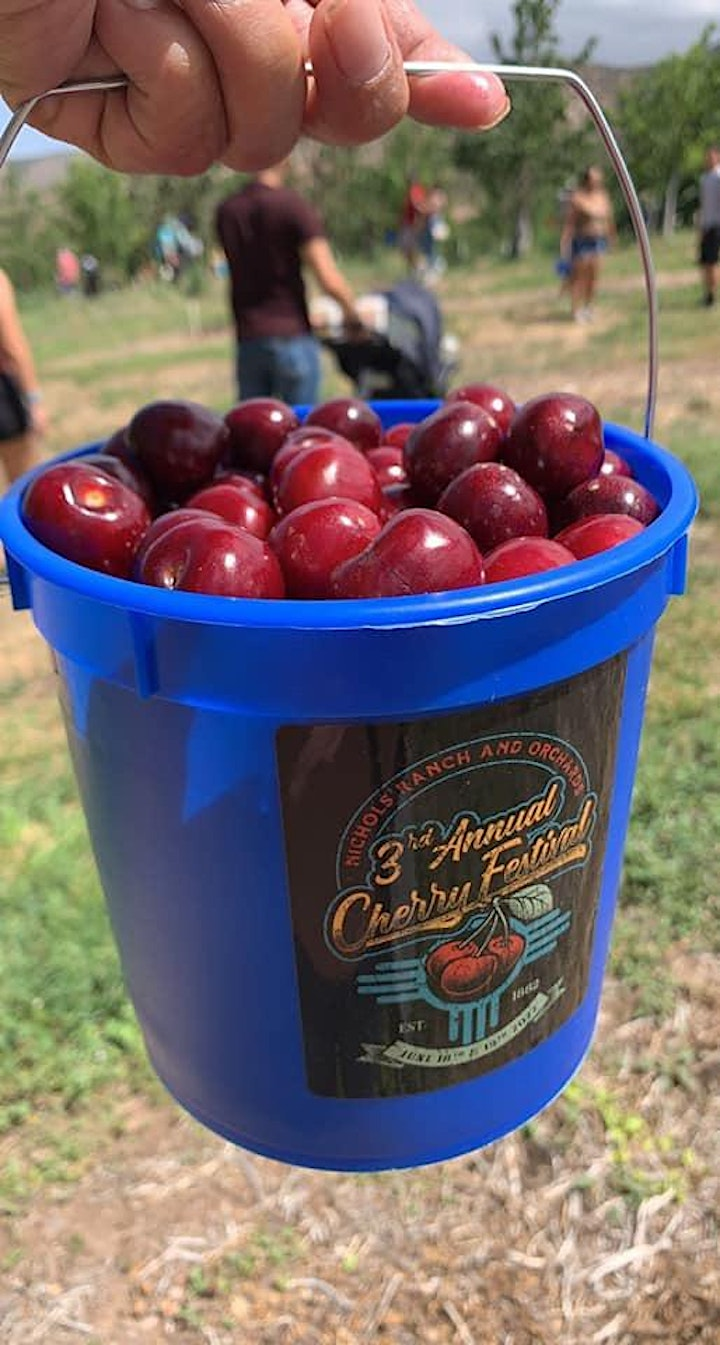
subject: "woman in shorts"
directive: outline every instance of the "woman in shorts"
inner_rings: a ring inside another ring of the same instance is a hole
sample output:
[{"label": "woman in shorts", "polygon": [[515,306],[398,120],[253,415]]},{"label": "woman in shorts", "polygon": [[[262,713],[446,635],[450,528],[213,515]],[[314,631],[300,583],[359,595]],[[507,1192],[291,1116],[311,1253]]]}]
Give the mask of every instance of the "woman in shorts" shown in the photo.
[{"label": "woman in shorts", "polygon": [[7,483],[11,483],[39,461],[38,435],[45,431],[46,419],[37,382],[33,357],[19,317],[13,286],[7,274],[0,269],[0,461]]},{"label": "woman in shorts", "polygon": [[720,146],[710,146],[706,153],[705,170],[700,179],[700,209],[699,220],[700,238],[698,259],[701,270],[703,288],[702,303],[709,308],[715,304],[720,260]]},{"label": "woman in shorts", "polygon": [[570,265],[569,286],[572,316],[577,321],[584,322],[592,319],[602,259],[610,244],[615,241],[616,233],[612,203],[605,187],[602,172],[598,167],[592,166],[585,170],[576,189],[571,194],[568,200],[560,243],[560,256]]}]

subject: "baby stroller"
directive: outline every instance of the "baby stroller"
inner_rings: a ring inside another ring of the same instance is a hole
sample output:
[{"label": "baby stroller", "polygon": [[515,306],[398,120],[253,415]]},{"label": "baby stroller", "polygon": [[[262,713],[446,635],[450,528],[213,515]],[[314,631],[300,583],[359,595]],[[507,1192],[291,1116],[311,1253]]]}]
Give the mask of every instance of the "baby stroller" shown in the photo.
[{"label": "baby stroller", "polygon": [[345,333],[338,323],[323,321],[322,309],[315,313],[314,324],[325,347],[332,352],[341,371],[353,382],[358,396],[366,400],[403,400],[443,398],[457,367],[457,341],[444,333],[440,308],[434,295],[416,280],[405,279],[386,291],[367,295],[358,300],[358,308],[365,323],[365,330],[358,335]]}]

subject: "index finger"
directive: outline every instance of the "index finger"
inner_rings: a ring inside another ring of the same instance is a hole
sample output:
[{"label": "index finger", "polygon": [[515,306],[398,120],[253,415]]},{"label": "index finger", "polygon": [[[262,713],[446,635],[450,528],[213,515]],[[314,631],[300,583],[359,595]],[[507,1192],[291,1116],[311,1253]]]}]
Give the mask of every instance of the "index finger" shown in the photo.
[{"label": "index finger", "polygon": [[[456,72],[410,78],[410,94],[409,113],[415,120],[429,124],[456,127],[460,129],[490,129],[502,121],[510,109],[510,101],[504,85],[498,76],[484,71],[473,73]],[[439,34],[411,0],[385,0],[385,8],[393,28],[404,61],[447,61],[457,63],[472,63],[471,57]]]}]

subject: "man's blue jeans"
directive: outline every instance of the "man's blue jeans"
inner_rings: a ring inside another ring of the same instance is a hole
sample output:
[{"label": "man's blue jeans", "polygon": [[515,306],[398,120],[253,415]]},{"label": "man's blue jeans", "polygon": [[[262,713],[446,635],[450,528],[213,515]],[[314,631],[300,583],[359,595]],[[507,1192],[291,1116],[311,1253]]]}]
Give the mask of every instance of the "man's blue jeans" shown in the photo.
[{"label": "man's blue jeans", "polygon": [[290,338],[269,338],[240,341],[237,348],[237,375],[240,398],[265,397],[276,398],[291,405],[317,403],[319,396],[321,370],[319,346],[315,338],[311,334]]}]

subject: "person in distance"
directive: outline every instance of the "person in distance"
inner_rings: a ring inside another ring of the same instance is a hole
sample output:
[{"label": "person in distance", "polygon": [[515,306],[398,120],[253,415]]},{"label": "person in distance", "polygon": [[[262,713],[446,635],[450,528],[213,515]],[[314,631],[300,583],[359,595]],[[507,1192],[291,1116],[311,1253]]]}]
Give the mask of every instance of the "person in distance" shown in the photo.
[{"label": "person in distance", "polygon": [[605,187],[602,169],[592,165],[583,172],[576,190],[569,195],[560,243],[560,256],[570,265],[569,282],[572,316],[577,322],[591,321],[598,287],[602,258],[617,237],[612,202]]},{"label": "person in distance", "polygon": [[240,400],[252,397],[274,397],[291,405],[315,403],[319,397],[321,369],[319,344],[311,328],[304,277],[308,269],[326,294],[339,305],[348,334],[363,328],[352,292],[336,263],[319,212],[300,195],[285,185],[288,160],[258,174],[219,205],[216,216],[217,235],[228,261],[231,301],[237,339],[237,377]]},{"label": "person in distance", "polygon": [[703,291],[702,300],[704,306],[711,307],[715,304],[716,298],[720,257],[720,146],[714,145],[707,149],[705,161],[705,170],[700,177],[699,246],[698,262],[700,266]]},{"label": "person in distance", "polygon": [[6,480],[10,484],[39,462],[38,437],[46,429],[46,418],[37,381],[33,357],[18,312],[14,288],[8,275],[0,268],[0,467]]}]

